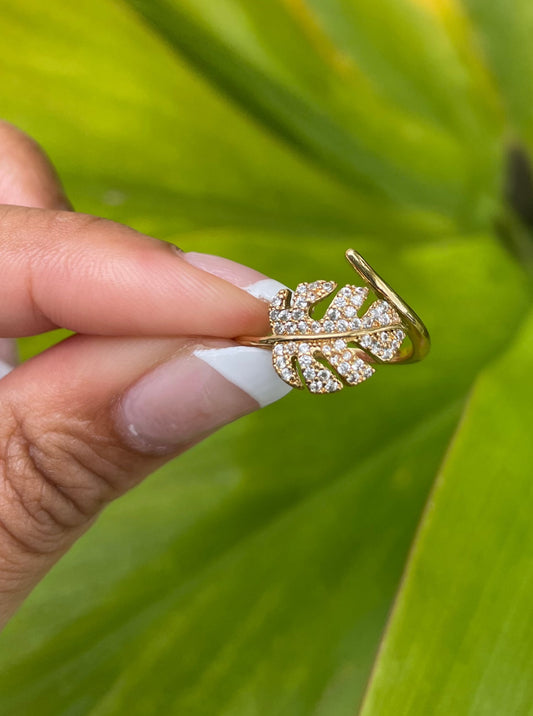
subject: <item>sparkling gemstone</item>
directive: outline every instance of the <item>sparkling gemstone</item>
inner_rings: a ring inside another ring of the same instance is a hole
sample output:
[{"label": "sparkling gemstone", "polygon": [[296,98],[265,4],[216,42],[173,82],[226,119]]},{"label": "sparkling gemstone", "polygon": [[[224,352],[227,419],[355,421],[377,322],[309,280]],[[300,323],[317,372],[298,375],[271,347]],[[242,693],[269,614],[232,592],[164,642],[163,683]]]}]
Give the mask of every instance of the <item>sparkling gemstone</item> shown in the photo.
[{"label": "sparkling gemstone", "polygon": [[286,368],[281,371],[281,376],[285,381],[291,380],[293,376],[293,372],[288,368]]},{"label": "sparkling gemstone", "polygon": [[346,347],[346,343],[343,339],[338,339],[334,342],[334,346],[335,350],[340,351],[344,350]]},{"label": "sparkling gemstone", "polygon": [[313,381],[316,376],[316,372],[313,368],[308,368],[303,371],[303,374],[304,378],[308,381]]},{"label": "sparkling gemstone", "polygon": [[345,307],[344,312],[345,316],[349,318],[353,318],[357,313],[357,311],[355,307],[350,305]]},{"label": "sparkling gemstone", "polygon": [[289,318],[289,312],[286,310],[284,310],[279,313],[278,317],[280,321],[287,321]]},{"label": "sparkling gemstone", "polygon": [[300,353],[304,353],[309,352],[310,347],[308,343],[303,342],[299,344],[299,349]]},{"label": "sparkling gemstone", "polygon": [[350,361],[352,357],[352,356],[351,352],[347,350],[343,353],[342,357],[344,361]]},{"label": "sparkling gemstone", "polygon": [[381,314],[380,321],[381,325],[389,325],[390,323],[390,318],[386,313],[382,315]]},{"label": "sparkling gemstone", "polygon": [[304,316],[304,312],[301,310],[297,309],[292,311],[292,319],[295,321],[297,321],[303,318]]},{"label": "sparkling gemstone", "polygon": [[321,349],[323,354],[328,357],[331,353],[331,347],[328,345],[324,345]]},{"label": "sparkling gemstone", "polygon": [[276,366],[281,369],[282,367],[283,369],[286,365],[286,361],[283,357],[279,356],[276,359]]},{"label": "sparkling gemstone", "polygon": [[299,333],[305,333],[308,329],[308,325],[306,321],[299,321],[297,325]]},{"label": "sparkling gemstone", "polygon": [[350,369],[350,365],[348,362],[344,361],[339,364],[338,369],[341,374],[344,375],[348,373]]},{"label": "sparkling gemstone", "polygon": [[332,333],[335,329],[335,324],[330,320],[325,320],[323,324],[324,331],[327,333]]},{"label": "sparkling gemstone", "polygon": [[361,328],[361,322],[358,318],[351,321],[350,326],[351,329],[353,330],[357,330]]},{"label": "sparkling gemstone", "polygon": [[297,325],[292,322],[288,322],[286,325],[286,329],[287,333],[292,334],[296,333],[297,327],[295,326]]},{"label": "sparkling gemstone", "polygon": [[328,380],[331,376],[330,372],[329,371],[325,369],[321,369],[318,373],[318,378],[323,381],[324,381]]},{"label": "sparkling gemstone", "polygon": [[339,388],[340,386],[338,382],[334,380],[331,380],[327,382],[326,387],[327,392],[332,393],[332,392],[336,392]]},{"label": "sparkling gemstone", "polygon": [[334,287],[334,284],[331,282],[325,282],[322,287],[323,287],[324,291],[327,291],[328,293],[332,291]]},{"label": "sparkling gemstone", "polygon": [[339,310],[335,308],[333,308],[328,311],[327,315],[329,319],[334,320],[338,320],[341,316],[341,314]]},{"label": "sparkling gemstone", "polygon": [[270,311],[270,319],[274,321],[275,321],[278,319],[279,315],[279,311],[274,309]]},{"label": "sparkling gemstone", "polygon": [[300,297],[299,297],[294,300],[294,303],[295,307],[300,308],[302,309],[307,307],[308,303],[307,302],[304,298]]},{"label": "sparkling gemstone", "polygon": [[321,332],[321,325],[319,321],[313,321],[311,327],[314,333],[318,333],[317,334]]},{"label": "sparkling gemstone", "polygon": [[283,334],[285,331],[285,324],[277,322],[274,326],[274,332],[277,334]]},{"label": "sparkling gemstone", "polygon": [[302,366],[308,366],[312,364],[313,360],[311,356],[309,355],[303,355],[299,357],[299,361]]},{"label": "sparkling gemstone", "polygon": [[365,335],[361,337],[360,342],[361,346],[365,347],[366,348],[370,347],[372,341],[370,337],[371,336]]},{"label": "sparkling gemstone", "polygon": [[274,347],[273,352],[275,355],[279,356],[283,354],[283,349],[284,351],[283,345],[279,344]]},{"label": "sparkling gemstone", "polygon": [[348,331],[349,327],[348,323],[344,320],[341,320],[337,322],[336,326],[338,331],[343,332]]}]

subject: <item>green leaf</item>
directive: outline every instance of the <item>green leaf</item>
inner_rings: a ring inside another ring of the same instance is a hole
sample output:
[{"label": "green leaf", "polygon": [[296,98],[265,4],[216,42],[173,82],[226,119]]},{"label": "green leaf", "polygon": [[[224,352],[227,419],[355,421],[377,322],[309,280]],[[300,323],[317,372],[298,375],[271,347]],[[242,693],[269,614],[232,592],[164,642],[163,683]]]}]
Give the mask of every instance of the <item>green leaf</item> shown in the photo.
[{"label": "green leaf", "polygon": [[533,662],[533,534],[531,529],[533,445],[531,439],[531,366],[533,362],[533,314],[529,313],[514,343],[479,376],[464,412],[460,426],[429,501],[361,716],[383,713],[436,714],[530,714],[533,701],[531,666]]},{"label": "green leaf", "polygon": [[[494,392],[487,410],[470,407],[470,388],[514,339],[532,299],[521,267],[503,247],[492,227],[500,217],[506,100],[495,87],[478,46],[476,22],[456,3],[330,0],[137,0],[131,3],[4,0],[0,54],[2,114],[40,139],[55,160],[77,208],[119,220],[190,249],[215,252],[246,263],[290,285],[321,278],[350,282],[353,277],[342,256],[347,246],[354,246],[424,318],[433,337],[433,352],[422,364],[381,370],[370,382],[328,399],[298,394],[224,429],[108,508],[100,520],[43,581],[2,635],[0,654],[0,711],[11,716],[91,716],[172,714],[238,716],[342,716],[353,713],[362,698],[417,527],[436,476],[441,475],[435,496],[445,493],[449,468],[469,477],[468,503],[457,508],[457,537],[449,543],[450,556],[461,539],[475,541],[459,519],[482,492],[496,433],[512,443],[513,414],[532,400],[530,384]],[[521,504],[527,454],[514,451],[501,514],[487,501],[496,525],[476,536],[489,550],[467,581],[461,561],[426,552],[441,585],[458,585],[446,628],[472,678],[435,667],[432,694],[461,690],[466,704],[482,694],[484,669],[492,674],[511,647],[525,658],[530,648],[515,626],[528,613],[524,597],[505,603],[501,568],[517,548],[516,534],[502,552],[496,536],[506,534],[509,505]],[[398,673],[388,656],[395,633],[409,636],[417,653],[436,644],[410,622],[428,587],[410,570],[368,697],[365,716],[381,713],[370,705]],[[498,603],[477,613],[475,649],[462,651],[457,637],[487,575]],[[421,704],[427,688],[413,667],[397,685]],[[420,614],[431,625],[440,615],[440,603],[434,594]],[[25,356],[42,349],[53,337],[38,337],[25,342]],[[525,584],[525,561],[516,551],[514,584]],[[512,622],[503,641],[491,621],[495,615]],[[463,431],[476,434],[476,450],[460,450]],[[499,705],[505,697],[504,677],[490,680]],[[455,443],[443,472],[439,470],[453,436]],[[473,422],[459,422],[466,403]],[[416,548],[426,556],[424,530]],[[450,665],[454,647],[443,655]],[[445,517],[456,514],[443,504]]]}]

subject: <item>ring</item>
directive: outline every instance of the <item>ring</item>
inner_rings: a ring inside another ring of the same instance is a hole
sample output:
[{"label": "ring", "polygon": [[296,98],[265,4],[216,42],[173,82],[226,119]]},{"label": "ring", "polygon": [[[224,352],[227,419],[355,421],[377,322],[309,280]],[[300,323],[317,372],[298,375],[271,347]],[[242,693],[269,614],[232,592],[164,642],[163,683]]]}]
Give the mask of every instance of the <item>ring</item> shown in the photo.
[{"label": "ring", "polygon": [[373,364],[400,364],[418,362],[427,355],[430,347],[429,333],[420,318],[356,251],[348,249],[345,254],[347,260],[363,280],[366,286],[345,285],[335,295],[322,319],[314,319],[311,312],[315,305],[333,293],[337,287],[336,282],[323,280],[298,284],[294,292],[287,289],[280,289],[269,304],[269,316],[272,334],[264,337],[241,336],[235,339],[239,344],[272,349],[273,367],[281,379],[294,388],[306,388],[313,394],[335,393],[346,386],[359,384],[374,374]]}]

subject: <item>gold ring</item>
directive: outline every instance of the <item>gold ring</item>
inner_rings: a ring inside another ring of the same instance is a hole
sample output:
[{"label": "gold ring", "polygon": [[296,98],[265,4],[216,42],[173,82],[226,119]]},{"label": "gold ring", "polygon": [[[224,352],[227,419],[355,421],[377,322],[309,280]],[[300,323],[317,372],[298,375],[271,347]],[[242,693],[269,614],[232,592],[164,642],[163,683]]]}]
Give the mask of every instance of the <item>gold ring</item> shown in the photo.
[{"label": "gold ring", "polygon": [[[299,283],[294,292],[282,288],[270,302],[269,313],[272,334],[264,337],[241,336],[235,340],[241,344],[272,349],[273,367],[284,382],[295,388],[308,388],[310,392],[317,394],[333,393],[348,385],[355,385],[369,378],[374,372],[373,364],[395,364],[416,362],[424,358],[430,349],[429,333],[419,317],[355,250],[349,248],[344,256],[364,281],[365,286],[345,285],[336,294],[322,319],[315,319],[311,314],[313,307],[336,290],[337,284],[332,281],[319,280],[311,283]],[[370,303],[361,316],[361,309],[370,299]]]}]

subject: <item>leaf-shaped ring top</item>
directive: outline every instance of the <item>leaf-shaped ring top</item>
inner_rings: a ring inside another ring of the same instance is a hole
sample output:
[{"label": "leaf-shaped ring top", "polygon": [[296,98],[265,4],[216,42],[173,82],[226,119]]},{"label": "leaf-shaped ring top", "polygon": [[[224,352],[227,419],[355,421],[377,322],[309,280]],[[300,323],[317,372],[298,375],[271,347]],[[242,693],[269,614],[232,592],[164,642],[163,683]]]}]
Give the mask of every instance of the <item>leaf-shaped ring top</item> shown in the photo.
[{"label": "leaf-shaped ring top", "polygon": [[[282,288],[270,303],[269,313],[272,335],[263,337],[241,337],[237,339],[241,344],[271,348],[275,370],[284,381],[295,388],[307,387],[311,393],[319,394],[336,392],[346,385],[355,385],[369,378],[374,372],[373,363],[406,363],[421,360],[429,351],[430,341],[428,332],[418,315],[376,273],[360,255],[351,248],[346,251],[347,260],[363,279],[366,287],[345,285],[335,295],[322,319],[316,321],[311,314],[311,308],[335,291],[337,284],[332,281],[321,280],[310,283],[299,283],[294,292]],[[361,310],[371,290],[376,298],[361,316]]]}]

